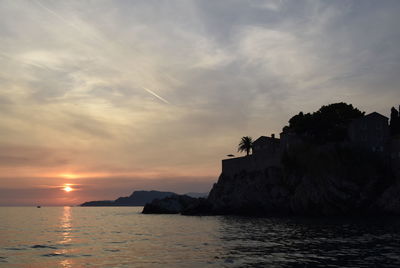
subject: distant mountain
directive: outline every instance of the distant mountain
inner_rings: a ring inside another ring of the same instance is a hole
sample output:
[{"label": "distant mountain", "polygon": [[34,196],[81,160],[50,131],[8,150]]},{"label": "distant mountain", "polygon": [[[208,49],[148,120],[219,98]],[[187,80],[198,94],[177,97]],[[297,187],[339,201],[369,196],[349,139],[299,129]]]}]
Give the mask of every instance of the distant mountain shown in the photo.
[{"label": "distant mountain", "polygon": [[207,198],[208,194],[209,193],[200,193],[194,192],[191,192],[184,194],[190,197],[197,198]]},{"label": "distant mountain", "polygon": [[171,192],[149,191],[134,191],[130,196],[126,197],[120,197],[113,201],[109,200],[97,201],[92,201],[86,202],[80,205],[81,206],[143,206],[147,203],[151,202],[155,199],[160,199],[178,194]]}]

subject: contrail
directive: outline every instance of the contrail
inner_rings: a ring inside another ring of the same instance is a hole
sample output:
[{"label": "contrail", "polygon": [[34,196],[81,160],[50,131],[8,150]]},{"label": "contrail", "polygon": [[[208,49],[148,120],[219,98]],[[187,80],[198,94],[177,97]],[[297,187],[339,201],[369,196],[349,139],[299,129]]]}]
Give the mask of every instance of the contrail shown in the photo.
[{"label": "contrail", "polygon": [[145,87],[141,87],[149,93],[156,97],[160,100],[164,102],[165,103],[170,104],[170,102],[165,99],[157,94],[151,90]]},{"label": "contrail", "polygon": [[[35,0],[34,3],[35,3],[39,6],[47,11],[57,18],[76,30],[77,31],[85,35],[85,36],[89,36],[94,39],[101,42],[105,41],[100,38],[99,38],[91,33],[83,30],[53,10],[44,5],[40,0]],[[167,104],[171,103],[165,99],[154,92],[148,88],[142,87],[145,90],[149,93],[157,98]],[[114,44],[118,45],[115,41]]]},{"label": "contrail", "polygon": [[55,16],[62,21],[80,32],[81,32],[81,28],[80,30],[78,27],[71,23],[66,19],[51,9],[46,6],[38,0],[33,2],[35,3],[50,13]]},{"label": "contrail", "polygon": [[62,16],[58,13],[48,7],[38,0],[32,2],[36,3],[39,6],[47,11],[57,18],[65,23],[69,26],[73,28],[77,31],[86,36],[89,36],[97,41],[103,41],[93,34],[83,30],[79,27],[76,25],[72,23],[67,19]]}]

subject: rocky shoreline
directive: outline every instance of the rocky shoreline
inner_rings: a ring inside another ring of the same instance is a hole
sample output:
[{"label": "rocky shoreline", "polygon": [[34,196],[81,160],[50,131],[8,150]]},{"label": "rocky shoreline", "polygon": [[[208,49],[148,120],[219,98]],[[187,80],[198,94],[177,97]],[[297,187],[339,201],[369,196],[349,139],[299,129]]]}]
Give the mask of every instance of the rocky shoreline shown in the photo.
[{"label": "rocky shoreline", "polygon": [[293,149],[282,157],[280,164],[257,170],[243,170],[230,174],[222,173],[206,199],[200,199],[177,195],[161,199],[155,200],[144,207],[143,213],[147,214],[156,213],[167,213],[189,215],[227,215],[225,214],[264,216],[272,215],[331,216],[400,215],[400,186],[399,181],[381,158],[369,152],[346,145],[335,144],[328,146],[315,146]]}]

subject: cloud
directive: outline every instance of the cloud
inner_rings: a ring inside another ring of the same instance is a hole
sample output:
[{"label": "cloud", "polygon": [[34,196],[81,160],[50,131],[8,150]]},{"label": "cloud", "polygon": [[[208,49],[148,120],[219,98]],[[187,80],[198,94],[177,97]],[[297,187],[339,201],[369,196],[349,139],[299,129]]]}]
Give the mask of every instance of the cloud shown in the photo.
[{"label": "cloud", "polygon": [[72,152],[64,152],[54,149],[47,148],[43,147],[38,147],[18,145],[14,145],[0,144],[0,166],[37,166],[46,166],[63,165],[69,163],[69,158]]}]

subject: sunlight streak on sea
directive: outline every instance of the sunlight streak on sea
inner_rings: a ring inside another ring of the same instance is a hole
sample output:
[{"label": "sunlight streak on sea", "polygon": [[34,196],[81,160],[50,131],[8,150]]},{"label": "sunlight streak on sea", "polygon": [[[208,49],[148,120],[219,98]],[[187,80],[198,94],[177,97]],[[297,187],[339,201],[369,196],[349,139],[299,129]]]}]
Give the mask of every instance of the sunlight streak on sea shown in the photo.
[{"label": "sunlight streak on sea", "polygon": [[26,207],[0,207],[0,267],[189,267],[370,267],[379,266],[400,267],[400,224],[400,220],[350,220],[282,219],[252,218],[229,216],[209,216],[205,217],[170,215],[141,215],[141,207],[46,207],[42,208]]}]

